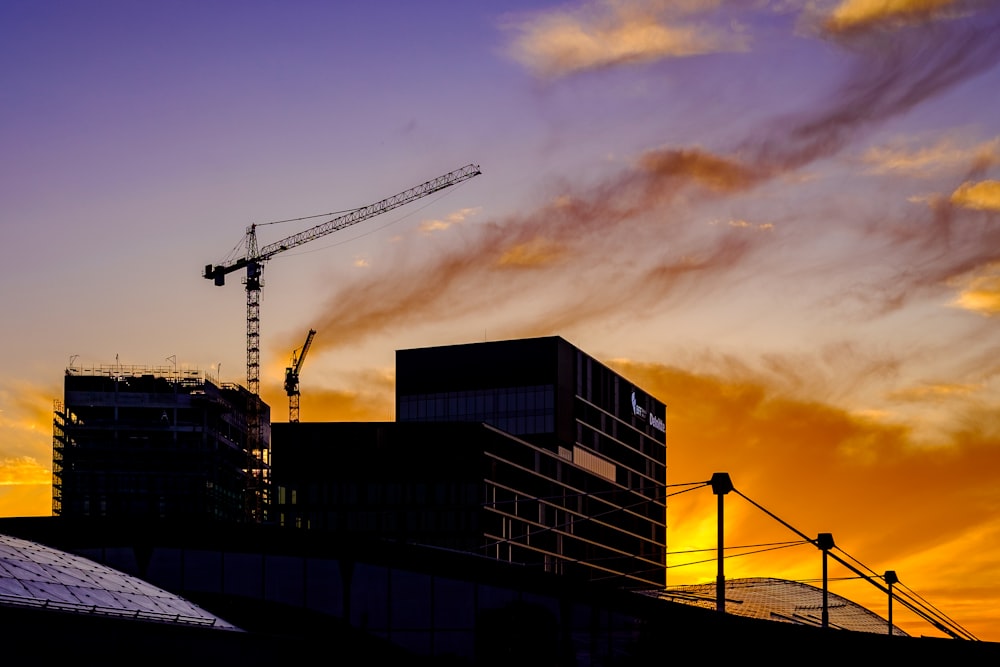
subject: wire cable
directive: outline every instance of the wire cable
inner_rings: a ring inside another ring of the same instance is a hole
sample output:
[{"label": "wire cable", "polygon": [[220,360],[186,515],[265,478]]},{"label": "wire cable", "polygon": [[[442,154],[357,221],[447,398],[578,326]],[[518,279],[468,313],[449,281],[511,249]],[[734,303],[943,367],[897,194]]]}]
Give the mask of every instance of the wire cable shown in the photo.
[{"label": "wire cable", "polygon": [[[789,548],[793,546],[799,546],[810,542],[796,542],[794,543],[787,543],[780,546],[776,546],[743,553],[727,555],[723,557],[724,560],[766,552],[780,549]],[[666,566],[666,569],[670,569],[711,562],[717,562],[717,558],[711,558],[702,560],[673,565]]]}]

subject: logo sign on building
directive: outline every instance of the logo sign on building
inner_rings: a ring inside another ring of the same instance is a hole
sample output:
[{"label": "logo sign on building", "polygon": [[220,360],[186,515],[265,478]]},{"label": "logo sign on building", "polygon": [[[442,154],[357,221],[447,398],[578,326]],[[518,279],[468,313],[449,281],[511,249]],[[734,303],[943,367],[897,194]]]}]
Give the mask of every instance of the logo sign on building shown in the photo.
[{"label": "logo sign on building", "polygon": [[654,428],[665,433],[665,420],[656,416],[650,411],[638,404],[635,391],[633,389],[631,396],[631,402],[634,415],[644,420],[648,419],[648,423]]}]

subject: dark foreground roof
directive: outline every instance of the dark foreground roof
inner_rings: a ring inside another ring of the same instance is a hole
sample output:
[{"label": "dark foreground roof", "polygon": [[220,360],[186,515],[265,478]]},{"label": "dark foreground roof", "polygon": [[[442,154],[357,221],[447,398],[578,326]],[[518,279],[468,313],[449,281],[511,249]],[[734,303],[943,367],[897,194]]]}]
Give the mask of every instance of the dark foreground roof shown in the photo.
[{"label": "dark foreground roof", "polygon": [[[823,592],[821,588],[798,582],[774,578],[744,578],[725,580],[726,612],[734,615],[818,627],[822,625]],[[827,608],[830,628],[887,635],[889,621],[848,599],[827,591]],[[654,594],[661,599],[675,601],[708,609],[717,609],[716,583],[675,586]],[[903,630],[893,627],[893,634],[897,636],[909,636]]]},{"label": "dark foreground roof", "polygon": [[[136,664],[150,658],[196,664],[272,665],[289,661],[312,660],[317,653],[331,657],[344,666],[388,662],[409,665],[485,665],[566,667],[585,666],[578,652],[573,660],[557,660],[536,650],[541,640],[557,644],[571,639],[569,623],[579,621],[578,610],[601,610],[622,621],[611,631],[631,636],[627,652],[614,656],[618,667],[696,660],[710,664],[763,659],[769,664],[800,664],[822,657],[822,661],[855,660],[861,655],[885,655],[894,661],[941,662],[945,664],[996,664],[1000,658],[1000,644],[950,639],[903,637],[812,627],[725,614],[467,554],[401,543],[363,540],[350,535],[286,529],[275,526],[118,524],[103,522],[71,522],[49,518],[0,519],[0,534],[16,536],[70,552],[130,554],[133,562],[141,563],[158,550],[186,550],[201,553],[243,554],[250,563],[257,554],[287,561],[304,556],[475,582],[486,589],[517,590],[517,602],[503,615],[484,618],[482,639],[491,648],[475,660],[431,659],[407,652],[346,619],[272,601],[215,593],[190,597],[198,606],[246,631],[222,632],[202,627],[140,622],[128,618],[73,614],[38,608],[15,609],[0,607],[0,627],[4,628],[5,657],[46,658],[77,664]],[[534,600],[557,600],[558,615],[542,619]]]}]

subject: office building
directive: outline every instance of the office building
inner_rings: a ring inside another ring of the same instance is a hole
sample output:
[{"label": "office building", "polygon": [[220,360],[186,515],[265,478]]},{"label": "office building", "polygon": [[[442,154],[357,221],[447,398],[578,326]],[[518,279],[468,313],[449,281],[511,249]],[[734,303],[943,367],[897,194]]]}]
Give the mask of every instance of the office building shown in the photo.
[{"label": "office building", "polygon": [[349,530],[470,551],[498,559],[632,588],[658,588],[665,584],[666,476],[665,404],[558,336],[397,351],[396,424],[275,424],[272,464],[276,493],[272,516],[283,524],[323,530]]},{"label": "office building", "polygon": [[255,507],[266,501],[266,457],[253,453],[266,450],[270,435],[269,406],[258,402],[262,417],[264,449],[249,447],[247,435],[247,411],[255,397],[239,385],[217,383],[198,371],[115,365],[88,369],[68,368],[64,380],[64,397],[55,407],[53,446],[53,515],[68,517],[90,517],[242,521],[253,520]]}]

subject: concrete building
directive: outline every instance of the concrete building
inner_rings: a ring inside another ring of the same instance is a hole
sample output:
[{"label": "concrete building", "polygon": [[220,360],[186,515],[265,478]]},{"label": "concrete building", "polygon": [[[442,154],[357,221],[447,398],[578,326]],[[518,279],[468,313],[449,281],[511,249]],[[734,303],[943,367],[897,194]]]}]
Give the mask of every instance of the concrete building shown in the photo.
[{"label": "concrete building", "polygon": [[[64,398],[55,407],[53,446],[53,515],[69,517],[204,519],[239,522],[248,520],[256,503],[266,499],[266,459],[247,447],[247,411],[251,401],[260,400],[238,385],[217,383],[199,372],[137,366],[103,366],[91,369],[67,368],[64,380]],[[269,442],[269,408],[260,402],[265,444]]]}]

